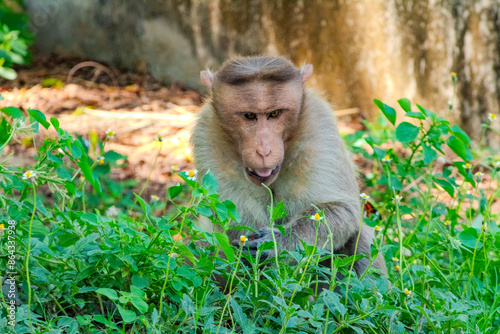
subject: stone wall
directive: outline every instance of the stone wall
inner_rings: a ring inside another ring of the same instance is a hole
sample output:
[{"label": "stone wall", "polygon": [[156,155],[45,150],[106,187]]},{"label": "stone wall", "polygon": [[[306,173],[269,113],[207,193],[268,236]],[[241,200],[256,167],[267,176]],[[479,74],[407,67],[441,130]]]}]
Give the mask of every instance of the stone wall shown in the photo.
[{"label": "stone wall", "polygon": [[365,115],[372,115],[376,109],[372,100],[378,98],[391,105],[395,105],[398,98],[405,97],[443,115],[447,115],[447,103],[453,95],[450,73],[456,72],[459,80],[454,109],[451,115],[476,137],[480,130],[480,123],[486,121],[488,113],[500,113],[500,1],[406,0],[275,0],[271,1],[241,0],[26,0],[36,38],[36,47],[43,52],[72,53],[136,71],[147,71],[157,78],[166,82],[177,81],[199,89],[199,71],[207,66],[215,68],[229,56],[255,54],[284,55],[299,65],[304,62],[313,63],[315,71],[311,85],[323,91],[337,109],[359,107]]}]

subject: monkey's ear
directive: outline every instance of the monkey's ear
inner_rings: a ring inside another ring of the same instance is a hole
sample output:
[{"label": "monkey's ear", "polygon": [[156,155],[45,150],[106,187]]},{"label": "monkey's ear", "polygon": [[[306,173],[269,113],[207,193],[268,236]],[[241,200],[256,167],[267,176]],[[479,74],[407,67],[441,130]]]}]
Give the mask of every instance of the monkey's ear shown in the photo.
[{"label": "monkey's ear", "polygon": [[200,72],[200,75],[201,81],[208,89],[212,89],[214,76],[213,75],[210,70],[207,69]]},{"label": "monkey's ear", "polygon": [[302,66],[300,71],[302,80],[303,84],[304,83],[312,76],[313,70],[313,66],[310,64],[306,64]]}]

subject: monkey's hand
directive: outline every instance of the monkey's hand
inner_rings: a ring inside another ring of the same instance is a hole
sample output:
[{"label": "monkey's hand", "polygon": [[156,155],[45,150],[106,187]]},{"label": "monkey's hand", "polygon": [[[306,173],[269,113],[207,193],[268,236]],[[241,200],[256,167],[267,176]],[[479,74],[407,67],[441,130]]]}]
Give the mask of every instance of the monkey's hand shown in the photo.
[{"label": "monkey's hand", "polygon": [[[274,256],[275,256],[275,249],[272,245],[273,239],[270,228],[264,228],[259,230],[255,233],[249,235],[247,239],[247,244],[243,246],[244,250],[248,250],[250,255],[254,258],[258,257],[257,256],[259,247],[268,240],[272,243],[267,247],[260,253],[259,260],[261,262]],[[284,236],[280,233],[278,229],[274,229],[274,237],[279,248],[284,244]]]}]

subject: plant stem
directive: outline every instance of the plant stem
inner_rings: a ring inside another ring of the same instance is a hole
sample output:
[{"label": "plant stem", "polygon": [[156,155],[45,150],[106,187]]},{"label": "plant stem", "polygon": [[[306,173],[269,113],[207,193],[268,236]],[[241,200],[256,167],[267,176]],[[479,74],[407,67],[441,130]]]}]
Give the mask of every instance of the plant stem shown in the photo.
[{"label": "plant stem", "polygon": [[28,238],[28,246],[26,252],[26,262],[25,260],[26,273],[28,289],[28,317],[30,324],[31,331],[33,334],[33,326],[31,318],[31,287],[29,271],[29,263],[31,247],[32,224],[36,211],[36,203],[37,198],[36,196],[37,190],[36,181],[33,182],[35,182],[33,186],[34,198],[33,202],[34,204],[33,210],[30,221],[29,225]]}]

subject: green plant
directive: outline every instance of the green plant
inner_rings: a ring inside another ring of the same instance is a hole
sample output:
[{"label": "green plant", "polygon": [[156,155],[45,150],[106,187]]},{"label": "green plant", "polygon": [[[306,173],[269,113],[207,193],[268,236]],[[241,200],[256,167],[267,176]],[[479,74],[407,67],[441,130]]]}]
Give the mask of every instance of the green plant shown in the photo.
[{"label": "green plant", "polygon": [[[165,198],[143,199],[141,195],[148,181],[136,195],[132,188],[138,181],[116,183],[109,178],[110,169],[126,167],[126,157],[107,149],[106,145],[115,135],[112,131],[105,134],[90,133],[88,138],[72,135],[61,128],[56,118],[47,119],[39,110],[28,110],[26,114],[14,107],[1,108],[0,129],[0,223],[5,228],[0,246],[8,251],[0,255],[2,270],[12,264],[10,254],[17,255],[12,270],[18,277],[15,285],[21,304],[17,309],[13,330],[17,333],[63,331],[67,333],[360,333],[477,333],[496,333],[500,323],[497,281],[500,256],[499,213],[492,210],[500,198],[498,187],[500,166],[493,158],[493,151],[483,160],[475,159],[470,139],[459,127],[417,104],[415,109],[406,98],[399,101],[405,119],[394,128],[381,125],[345,137],[348,146],[372,166],[366,181],[371,199],[382,214],[362,219],[377,231],[370,257],[371,262],[382,252],[388,265],[389,277],[370,272],[359,278],[351,273],[353,261],[361,256],[339,257],[322,245],[301,243],[295,251],[286,251],[260,263],[261,251],[277,248],[273,240],[262,244],[255,259],[249,255],[244,242],[233,246],[224,231],[230,228],[242,229],[237,209],[233,203],[219,199],[217,180],[209,173],[201,177],[194,171],[179,172],[183,182],[169,188]],[[31,136],[38,153],[28,170],[12,164],[2,153],[12,141]],[[286,215],[286,204],[281,202],[269,207],[270,226]],[[9,295],[2,294],[0,328],[10,327],[8,315]],[[376,99],[377,105],[390,123],[396,125],[396,110]],[[35,142],[33,134],[50,128],[58,135],[48,135],[41,144]],[[214,230],[204,231],[195,222],[202,216],[213,224]],[[310,224],[322,224],[323,214],[319,209]],[[444,155],[445,148],[454,154]]]},{"label": "green plant", "polygon": [[15,64],[23,65],[31,61],[31,56],[28,50],[28,46],[32,43],[33,39],[32,35],[28,30],[28,18],[23,12],[22,1],[5,1],[0,4],[0,75],[6,79],[11,80],[16,78],[17,74],[12,67]]}]

